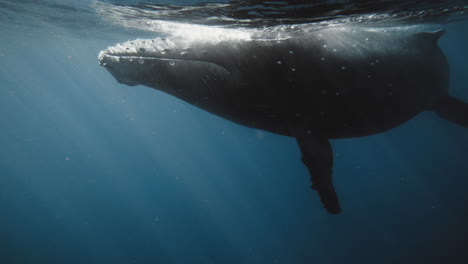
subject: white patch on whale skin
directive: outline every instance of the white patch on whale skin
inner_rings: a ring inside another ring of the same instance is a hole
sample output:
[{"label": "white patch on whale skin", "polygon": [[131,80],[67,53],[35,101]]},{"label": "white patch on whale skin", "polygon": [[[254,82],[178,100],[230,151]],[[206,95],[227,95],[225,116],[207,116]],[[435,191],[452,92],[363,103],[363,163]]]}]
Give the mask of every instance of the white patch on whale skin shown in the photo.
[{"label": "white patch on whale skin", "polygon": [[229,29],[220,27],[199,25],[193,24],[156,20],[157,21],[149,21],[148,24],[152,29],[157,32],[168,33],[174,38],[182,38],[186,39],[190,41],[199,41],[208,40],[211,42],[220,42],[230,40],[250,40],[252,37],[251,33],[246,29]]}]

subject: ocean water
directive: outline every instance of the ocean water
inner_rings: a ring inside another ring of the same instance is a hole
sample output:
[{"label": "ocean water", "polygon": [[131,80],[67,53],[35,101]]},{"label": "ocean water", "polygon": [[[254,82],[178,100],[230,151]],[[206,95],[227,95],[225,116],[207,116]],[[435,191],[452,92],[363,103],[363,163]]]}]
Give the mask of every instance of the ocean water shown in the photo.
[{"label": "ocean water", "polygon": [[[468,263],[468,130],[426,112],[392,130],[373,136],[332,141],[335,155],[334,181],[344,211],[338,215],[330,215],[322,207],[316,194],[311,191],[308,172],[301,162],[299,149],[294,139],[240,126],[203,111],[167,94],[141,86],[130,87],[117,82],[97,61],[99,51],[126,40],[153,36],[158,33],[146,29],[148,19],[154,19],[152,9],[134,1],[19,1],[0,0],[0,264],[57,263],[162,263],[294,263],[332,264],[337,263]],[[450,93],[468,103],[468,22],[461,16],[444,23],[445,33],[439,42],[450,64]],[[146,1],[161,4],[191,5],[194,1]]]}]

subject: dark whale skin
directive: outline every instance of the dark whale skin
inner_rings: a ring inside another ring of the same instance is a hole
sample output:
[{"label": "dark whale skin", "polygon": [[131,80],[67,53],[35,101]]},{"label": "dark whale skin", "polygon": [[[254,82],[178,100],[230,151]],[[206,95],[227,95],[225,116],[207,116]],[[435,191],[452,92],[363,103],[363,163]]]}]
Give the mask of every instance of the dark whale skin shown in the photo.
[{"label": "dark whale skin", "polygon": [[130,85],[140,84],[164,91],[205,110],[242,125],[296,138],[302,153],[302,159],[311,174],[312,188],[317,190],[326,209],[331,213],[339,213],[341,209],[332,182],[333,153],[328,139],[358,137],[383,132],[407,121],[422,111],[433,110],[446,119],[468,127],[468,109],[465,103],[448,96],[449,70],[447,60],[436,42],[444,31],[410,33],[392,32],[356,27],[331,27],[318,30],[305,31],[284,39],[248,39],[213,41],[207,40],[189,41],[182,39],[162,39],[129,41],[101,52],[99,56],[100,63],[120,82]]}]

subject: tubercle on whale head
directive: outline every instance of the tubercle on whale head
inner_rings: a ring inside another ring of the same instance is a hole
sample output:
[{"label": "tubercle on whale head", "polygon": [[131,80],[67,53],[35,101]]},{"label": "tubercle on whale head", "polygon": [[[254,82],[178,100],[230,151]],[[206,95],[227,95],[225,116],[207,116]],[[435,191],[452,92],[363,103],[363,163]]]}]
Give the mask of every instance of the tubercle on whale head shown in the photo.
[{"label": "tubercle on whale head", "polygon": [[100,52],[98,58],[100,62],[106,55],[121,58],[126,58],[124,57],[133,58],[173,58],[176,54],[172,51],[183,49],[184,42],[176,42],[162,38],[158,38],[154,39],[140,39],[132,40],[109,47],[107,49]]},{"label": "tubercle on whale head", "polygon": [[107,48],[106,50],[100,52],[98,57],[100,62],[106,55],[121,58],[137,59],[136,58],[148,59],[152,58],[167,59],[194,60],[202,60],[210,51],[205,47],[215,45],[221,42],[217,41],[214,41],[210,39],[204,40],[197,39],[195,40],[188,38],[175,38],[171,37],[171,38],[139,39],[126,41]]},{"label": "tubercle on whale head", "polygon": [[202,48],[208,46],[215,46],[223,42],[242,41],[248,41],[252,40],[252,30],[230,29],[221,27],[217,27],[178,23],[174,23],[159,21],[159,26],[164,25],[163,32],[171,29],[169,37],[160,37],[152,39],[139,39],[127,41],[108,48],[99,54],[99,60],[101,61],[105,54],[123,57],[140,57],[178,59],[187,59],[198,60],[209,52],[210,49]]}]

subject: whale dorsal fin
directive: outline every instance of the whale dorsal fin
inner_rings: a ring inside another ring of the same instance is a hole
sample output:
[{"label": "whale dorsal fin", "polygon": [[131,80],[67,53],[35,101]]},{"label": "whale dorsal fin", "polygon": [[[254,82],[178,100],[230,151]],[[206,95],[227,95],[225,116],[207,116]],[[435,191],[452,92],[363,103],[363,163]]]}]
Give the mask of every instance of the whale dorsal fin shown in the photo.
[{"label": "whale dorsal fin", "polygon": [[424,32],[416,33],[417,36],[421,38],[431,40],[429,41],[437,42],[440,37],[445,33],[445,30],[436,30],[438,31],[430,32]]}]

